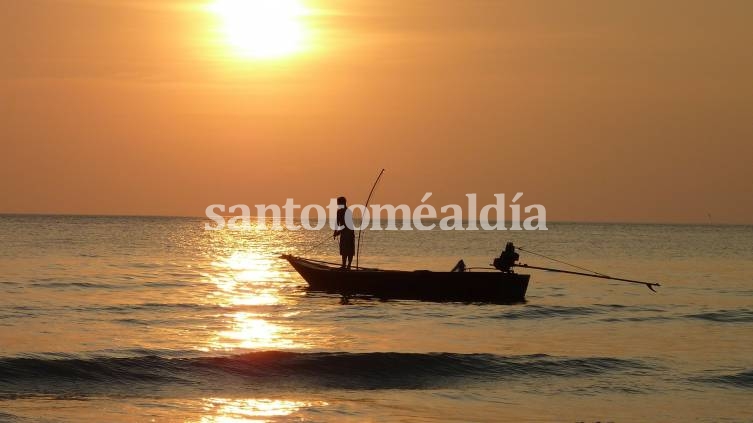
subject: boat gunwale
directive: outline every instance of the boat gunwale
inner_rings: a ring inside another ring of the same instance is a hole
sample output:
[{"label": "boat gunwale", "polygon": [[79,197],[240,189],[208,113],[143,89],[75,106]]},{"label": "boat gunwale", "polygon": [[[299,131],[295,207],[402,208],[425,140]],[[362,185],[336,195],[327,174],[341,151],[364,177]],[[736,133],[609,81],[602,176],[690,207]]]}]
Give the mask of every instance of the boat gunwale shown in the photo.
[{"label": "boat gunwale", "polygon": [[[420,269],[414,270],[403,270],[368,268],[362,268],[343,270],[341,266],[336,263],[309,259],[288,254],[286,254],[281,257],[292,263],[294,261],[311,269],[321,271],[334,271],[339,272],[343,271],[354,272],[369,272],[392,273],[408,273],[425,272],[437,274],[458,273],[471,273],[470,269],[464,272],[438,271]],[[499,273],[495,270],[482,270],[472,273]]]}]

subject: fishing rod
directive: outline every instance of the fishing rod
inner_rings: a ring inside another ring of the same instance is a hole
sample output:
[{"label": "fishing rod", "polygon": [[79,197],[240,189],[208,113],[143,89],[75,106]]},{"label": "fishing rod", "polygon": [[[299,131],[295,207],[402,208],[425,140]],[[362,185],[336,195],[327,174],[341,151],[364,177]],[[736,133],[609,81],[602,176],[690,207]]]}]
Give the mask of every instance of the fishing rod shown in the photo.
[{"label": "fishing rod", "polygon": [[[385,170],[386,169],[381,169],[381,170],[376,179],[371,189],[364,206],[362,217],[361,226],[363,225],[363,218],[366,213],[368,213],[368,207],[373,194],[375,189],[379,182]],[[359,229],[358,239],[356,253],[356,269],[359,269],[359,262],[360,248],[363,229]]]},{"label": "fishing rod", "polygon": [[513,264],[513,266],[531,269],[541,270],[576,275],[597,278],[631,283],[644,285],[650,289],[651,291],[656,292],[654,288],[662,286],[658,283],[649,282],[627,279],[613,277],[601,274],[595,274],[571,271],[559,269],[535,266],[533,266],[526,264]]},{"label": "fishing rod", "polygon": [[546,259],[562,264],[597,275],[606,276],[605,274],[583,267],[554,258],[546,255],[529,250],[519,246],[516,246],[516,250],[523,251],[528,253],[533,254]]}]

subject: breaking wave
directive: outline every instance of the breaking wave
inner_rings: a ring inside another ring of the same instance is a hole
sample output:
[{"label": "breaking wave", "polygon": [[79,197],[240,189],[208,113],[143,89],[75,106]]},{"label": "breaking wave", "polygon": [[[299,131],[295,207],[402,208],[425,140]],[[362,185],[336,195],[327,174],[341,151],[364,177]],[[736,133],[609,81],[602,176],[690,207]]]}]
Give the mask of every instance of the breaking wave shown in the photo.
[{"label": "breaking wave", "polygon": [[169,358],[156,355],[144,355],[133,357],[102,357],[40,356],[0,358],[0,392],[11,393],[101,392],[126,387],[130,392],[169,386],[188,388],[221,389],[247,385],[347,389],[417,389],[436,388],[478,382],[539,377],[584,377],[619,371],[644,370],[648,367],[641,361],[599,357],[585,358],[556,357],[545,355],[503,356],[488,354],[420,353],[377,352],[373,353],[318,352],[309,353],[270,351],[231,356],[180,358]]}]

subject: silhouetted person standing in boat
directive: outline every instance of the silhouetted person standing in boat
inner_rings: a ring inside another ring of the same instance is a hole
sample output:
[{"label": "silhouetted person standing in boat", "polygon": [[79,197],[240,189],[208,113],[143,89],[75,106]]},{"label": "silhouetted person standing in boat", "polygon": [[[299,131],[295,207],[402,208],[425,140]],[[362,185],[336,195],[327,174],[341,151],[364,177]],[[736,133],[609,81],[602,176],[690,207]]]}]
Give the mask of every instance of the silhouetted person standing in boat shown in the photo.
[{"label": "silhouetted person standing in boat", "polygon": [[338,207],[337,216],[337,229],[334,231],[333,238],[340,237],[339,244],[340,255],[342,256],[342,269],[346,269],[350,270],[355,250],[355,232],[353,226],[352,215],[351,211],[347,208],[346,197],[338,197],[337,202]]}]

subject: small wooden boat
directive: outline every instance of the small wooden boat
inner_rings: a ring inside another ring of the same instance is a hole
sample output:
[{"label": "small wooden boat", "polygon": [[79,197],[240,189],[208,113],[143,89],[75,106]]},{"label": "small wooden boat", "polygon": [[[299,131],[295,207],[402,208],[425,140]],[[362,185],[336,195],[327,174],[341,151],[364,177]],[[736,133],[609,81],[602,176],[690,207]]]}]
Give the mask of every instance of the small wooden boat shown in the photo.
[{"label": "small wooden boat", "polygon": [[341,294],[345,296],[366,295],[384,299],[408,299],[446,302],[451,301],[464,302],[513,303],[524,302],[530,275],[514,273],[513,268],[521,268],[546,271],[644,285],[654,292],[659,283],[613,277],[558,260],[527,250],[520,249],[588,272],[566,270],[518,263],[519,256],[513,243],[508,242],[505,249],[499,257],[494,259],[492,268],[483,268],[483,271],[472,271],[460,260],[453,270],[448,272],[440,272],[424,270],[410,271],[357,268],[353,270],[342,270],[337,264],[287,255],[282,255],[307,282],[310,290]]},{"label": "small wooden boat", "polygon": [[530,275],[514,273],[511,268],[517,258],[513,247],[512,256],[505,257],[505,253],[499,258],[495,259],[495,271],[473,271],[465,267],[461,260],[453,271],[442,272],[422,270],[411,271],[359,268],[346,271],[335,264],[288,255],[282,255],[308,284],[311,291],[316,291],[340,294],[346,296],[365,295],[383,299],[405,299],[446,302],[450,301],[463,302],[514,303],[524,301]]}]

